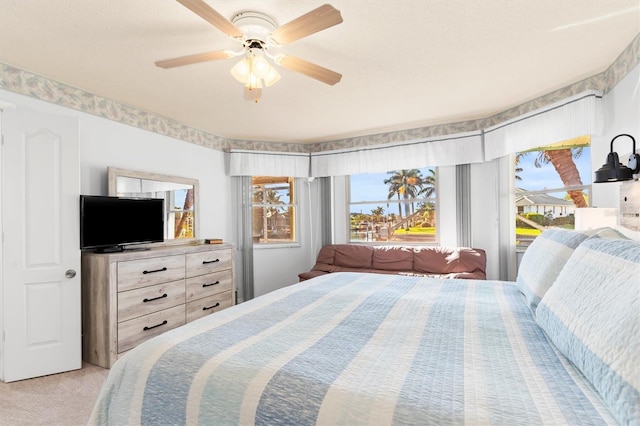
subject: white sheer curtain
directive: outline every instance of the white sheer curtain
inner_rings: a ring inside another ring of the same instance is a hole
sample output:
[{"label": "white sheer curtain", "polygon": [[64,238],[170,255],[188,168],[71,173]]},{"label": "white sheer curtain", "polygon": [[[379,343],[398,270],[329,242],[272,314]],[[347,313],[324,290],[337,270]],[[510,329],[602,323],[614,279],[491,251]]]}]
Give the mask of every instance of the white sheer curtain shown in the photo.
[{"label": "white sheer curtain", "polygon": [[231,150],[229,158],[229,176],[277,176],[306,177],[310,176],[310,154],[306,153],[253,151],[243,150]]},{"label": "white sheer curtain", "polygon": [[336,176],[414,168],[429,166],[442,166],[475,163],[484,161],[484,153],[480,131],[469,133],[443,136],[424,140],[404,142],[382,145],[358,147],[331,151],[324,151],[311,154],[311,175],[316,177],[327,176]]},{"label": "white sheer curtain", "polygon": [[597,91],[587,91],[491,127],[485,130],[485,159],[488,161],[514,153],[566,140],[585,135],[597,135],[601,133],[603,125],[602,98],[602,93]]}]

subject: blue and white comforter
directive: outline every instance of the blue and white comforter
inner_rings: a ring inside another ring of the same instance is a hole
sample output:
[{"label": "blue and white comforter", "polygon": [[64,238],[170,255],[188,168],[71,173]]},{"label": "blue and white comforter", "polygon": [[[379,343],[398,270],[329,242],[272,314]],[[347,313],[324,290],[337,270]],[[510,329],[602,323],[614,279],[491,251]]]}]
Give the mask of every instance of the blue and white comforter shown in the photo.
[{"label": "blue and white comforter", "polygon": [[92,413],[91,424],[244,424],[335,425],[438,424],[572,424],[616,424],[599,397],[582,375],[551,345],[535,321],[515,283],[494,281],[446,280],[378,274],[334,273],[296,284],[172,330],[133,349],[114,365]]}]

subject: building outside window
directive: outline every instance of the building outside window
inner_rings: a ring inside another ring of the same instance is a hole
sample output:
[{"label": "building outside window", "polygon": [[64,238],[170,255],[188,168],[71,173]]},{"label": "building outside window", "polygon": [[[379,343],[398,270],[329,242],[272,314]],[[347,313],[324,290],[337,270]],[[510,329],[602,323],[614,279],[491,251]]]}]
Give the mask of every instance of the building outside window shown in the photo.
[{"label": "building outside window", "polygon": [[519,251],[523,251],[544,229],[551,227],[573,229],[575,222],[575,209],[590,206],[591,179],[590,136],[584,136],[578,138],[522,152],[516,153],[515,160],[516,244]]},{"label": "building outside window", "polygon": [[402,242],[437,243],[436,224],[437,199],[436,194],[436,169],[431,166],[418,169],[396,170],[383,173],[372,173],[352,175],[349,178],[349,217],[351,242]]},{"label": "building outside window", "polygon": [[257,176],[252,178],[252,220],[253,240],[254,244],[292,243],[296,241],[295,221],[296,217],[295,189],[294,178],[290,177],[277,177]]}]

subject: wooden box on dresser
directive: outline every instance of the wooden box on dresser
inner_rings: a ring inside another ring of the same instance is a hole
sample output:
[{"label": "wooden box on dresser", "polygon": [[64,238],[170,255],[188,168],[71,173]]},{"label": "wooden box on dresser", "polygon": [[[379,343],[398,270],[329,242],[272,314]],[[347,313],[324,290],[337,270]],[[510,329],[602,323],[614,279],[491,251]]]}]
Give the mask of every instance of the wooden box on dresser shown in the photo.
[{"label": "wooden box on dresser", "polygon": [[236,304],[233,274],[233,251],[231,244],[201,244],[197,245],[179,245],[156,247],[143,251],[131,250],[113,253],[82,252],[82,339],[83,359],[88,362],[109,369],[121,355],[146,340],[178,326]]}]

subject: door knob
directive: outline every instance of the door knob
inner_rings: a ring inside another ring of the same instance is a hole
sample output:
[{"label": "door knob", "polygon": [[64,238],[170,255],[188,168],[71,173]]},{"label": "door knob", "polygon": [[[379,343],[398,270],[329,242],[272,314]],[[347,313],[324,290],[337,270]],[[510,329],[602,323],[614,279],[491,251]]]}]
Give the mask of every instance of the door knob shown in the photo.
[{"label": "door knob", "polygon": [[76,275],[76,271],[72,269],[70,269],[65,272],[65,276],[68,278],[74,278]]}]

